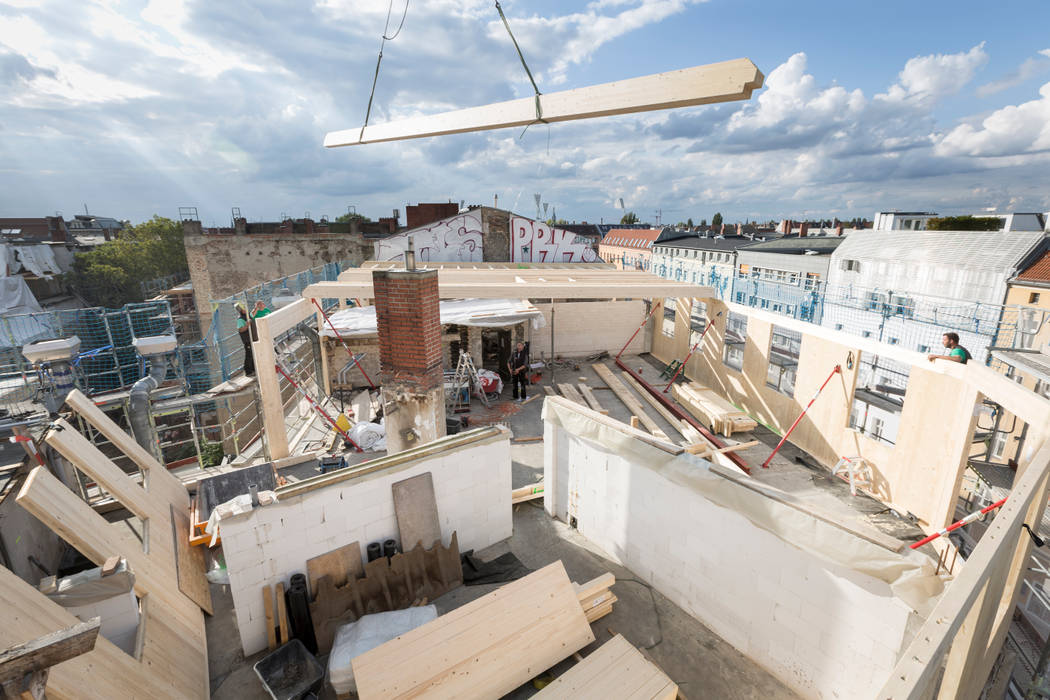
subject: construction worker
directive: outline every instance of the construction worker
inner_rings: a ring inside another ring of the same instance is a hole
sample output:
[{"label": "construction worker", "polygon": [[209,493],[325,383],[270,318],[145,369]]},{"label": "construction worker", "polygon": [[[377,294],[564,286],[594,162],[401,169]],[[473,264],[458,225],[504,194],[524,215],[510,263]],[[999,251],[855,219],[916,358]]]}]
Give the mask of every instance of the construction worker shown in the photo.
[{"label": "construction worker", "polygon": [[940,359],[960,363],[965,365],[972,356],[969,351],[959,344],[959,337],[957,333],[953,332],[948,332],[943,334],[942,340],[943,346],[949,351],[945,354],[941,355],[930,354],[928,358],[930,362]]},{"label": "construction worker", "polygon": [[237,325],[238,332],[244,347],[244,375],[250,377],[254,376],[254,358],[252,350],[252,324],[247,311],[243,304],[237,303],[236,308],[238,314]]},{"label": "construction worker", "polygon": [[[513,387],[513,398],[523,402],[526,398],[526,387],[528,383],[529,357],[528,349],[525,343],[519,341],[516,345],[516,349],[513,353],[508,364],[508,368],[511,374],[511,379]],[[519,397],[519,383],[520,385],[520,400]]]}]

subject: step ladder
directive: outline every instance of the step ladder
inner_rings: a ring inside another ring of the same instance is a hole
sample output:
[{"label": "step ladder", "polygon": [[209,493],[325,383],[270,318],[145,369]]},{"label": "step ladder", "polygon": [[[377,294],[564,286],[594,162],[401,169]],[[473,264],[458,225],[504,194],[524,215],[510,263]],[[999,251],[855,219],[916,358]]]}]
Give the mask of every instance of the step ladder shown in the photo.
[{"label": "step ladder", "polygon": [[452,386],[450,394],[446,394],[446,404],[451,411],[461,408],[465,405],[463,398],[463,387],[467,389],[468,401],[471,394],[476,394],[485,406],[489,408],[489,402],[482,386],[481,380],[469,352],[461,352],[455,372],[451,382]]}]

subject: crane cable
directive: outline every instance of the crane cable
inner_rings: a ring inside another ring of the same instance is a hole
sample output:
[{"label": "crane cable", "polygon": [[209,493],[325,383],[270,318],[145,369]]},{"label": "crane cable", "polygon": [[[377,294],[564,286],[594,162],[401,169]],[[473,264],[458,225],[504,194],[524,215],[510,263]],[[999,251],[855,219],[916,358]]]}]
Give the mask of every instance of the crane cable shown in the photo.
[{"label": "crane cable", "polygon": [[390,0],[388,7],[388,13],[383,32],[370,94],[366,111],[364,123],[360,130],[358,143],[363,142],[363,134],[369,120],[381,63],[383,56],[383,51],[386,41],[391,41],[399,35],[405,21],[410,0],[406,0],[402,17],[397,29],[392,36],[387,36],[387,32],[389,28],[393,0]]},{"label": "crane cable", "polygon": [[[543,119],[540,98],[542,93],[539,90],[535,80],[529,68],[521,50],[512,32],[507,19],[500,4],[499,0],[495,0],[495,6],[516,50],[522,65],[534,89],[535,95],[536,121],[531,123],[550,123]],[[526,125],[525,129],[519,137],[523,136],[529,125]]]}]

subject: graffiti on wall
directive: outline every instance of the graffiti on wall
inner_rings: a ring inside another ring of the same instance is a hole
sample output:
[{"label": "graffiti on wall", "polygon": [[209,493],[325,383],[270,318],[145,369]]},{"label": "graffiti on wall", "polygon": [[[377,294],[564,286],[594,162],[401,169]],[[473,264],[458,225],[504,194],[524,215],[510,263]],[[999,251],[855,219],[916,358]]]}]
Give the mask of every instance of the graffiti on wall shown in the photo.
[{"label": "graffiti on wall", "polygon": [[551,227],[544,223],[521,217],[511,217],[511,262],[564,263],[597,262],[598,258],[589,238]]},{"label": "graffiti on wall", "polygon": [[375,259],[379,261],[403,261],[408,242],[408,236],[412,236],[418,262],[479,262],[483,260],[482,249],[482,226],[479,212],[467,212],[456,216],[448,218],[380,240],[375,243]]}]

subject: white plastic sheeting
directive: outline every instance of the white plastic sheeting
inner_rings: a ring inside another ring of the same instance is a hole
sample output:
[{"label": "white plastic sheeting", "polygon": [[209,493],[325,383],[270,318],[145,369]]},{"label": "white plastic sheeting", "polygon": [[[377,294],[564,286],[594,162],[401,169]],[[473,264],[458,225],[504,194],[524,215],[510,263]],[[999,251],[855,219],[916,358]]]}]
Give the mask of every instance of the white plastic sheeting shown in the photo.
[{"label": "white plastic sheeting", "polygon": [[328,662],[329,680],[337,694],[356,693],[356,684],[352,667],[352,660],[356,657],[420,626],[438,618],[436,606],[431,604],[399,610],[365,615],[356,621],[340,627],[337,631]]},{"label": "white plastic sheeting", "polygon": [[[440,300],[440,320],[443,325],[460,325],[491,328],[503,328],[527,321],[531,321],[535,330],[546,325],[541,312],[525,300],[505,299]],[[341,337],[358,337],[374,335],[378,333],[374,306],[343,309],[329,316],[331,321]],[[322,336],[336,337],[331,327],[325,322]]]},{"label": "white plastic sheeting", "polygon": [[52,275],[62,273],[50,245],[42,245],[18,246],[12,246],[15,260],[12,260],[9,252],[8,263],[11,267],[11,273],[17,273],[23,269],[30,272],[36,276],[46,279],[50,279]]},{"label": "white plastic sheeting", "polygon": [[578,410],[566,403],[548,400],[544,404],[542,416],[544,421],[561,427],[570,433],[600,446],[603,450],[660,473],[667,479],[721,507],[736,511],[757,527],[774,535],[794,547],[808,552],[820,558],[886,582],[897,597],[925,617],[929,613],[943,589],[943,581],[936,573],[934,560],[926,554],[910,549],[893,552],[847,530],[737,483],[752,478],[731,474],[687,453],[675,455],[657,448],[617,428],[591,418],[586,410]]}]

